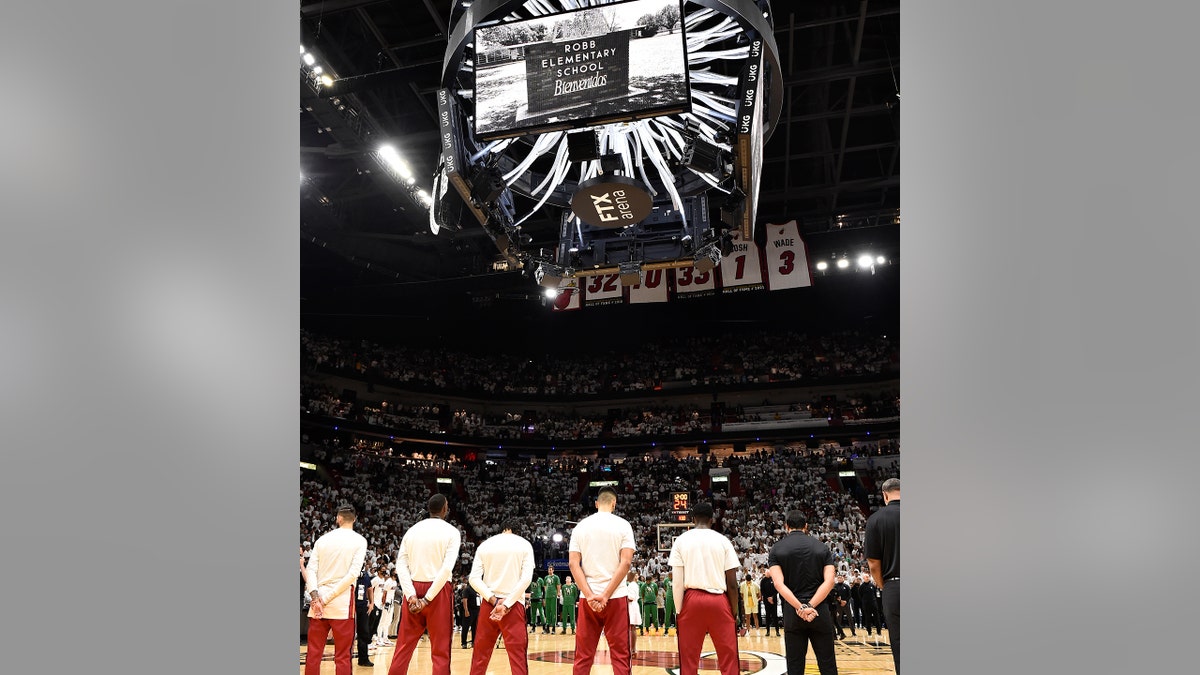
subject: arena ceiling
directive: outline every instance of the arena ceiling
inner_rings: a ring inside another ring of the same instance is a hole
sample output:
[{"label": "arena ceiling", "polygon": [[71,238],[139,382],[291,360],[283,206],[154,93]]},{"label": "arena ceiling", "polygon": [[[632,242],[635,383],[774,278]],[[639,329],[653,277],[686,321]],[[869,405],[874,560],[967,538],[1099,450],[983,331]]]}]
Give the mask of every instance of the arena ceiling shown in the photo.
[{"label": "arena ceiling", "polygon": [[[474,300],[536,302],[539,288],[518,273],[492,271],[499,251],[477,222],[469,222],[458,232],[431,233],[427,208],[414,193],[417,188],[429,190],[439,157],[437,94],[453,4],[447,0],[301,0],[299,45],[338,87],[312,87],[312,64],[301,63],[300,91],[301,237],[302,312],[326,313],[355,306],[355,311],[452,296]],[[776,0],[770,9],[783,72],[784,91],[781,118],[765,146],[758,222],[798,221],[813,261],[867,247],[899,262],[899,0]],[[417,182],[410,189],[382,170],[375,154],[383,141],[394,145],[411,167]],[[558,219],[548,209],[526,224],[534,246],[554,247],[558,237]]]}]

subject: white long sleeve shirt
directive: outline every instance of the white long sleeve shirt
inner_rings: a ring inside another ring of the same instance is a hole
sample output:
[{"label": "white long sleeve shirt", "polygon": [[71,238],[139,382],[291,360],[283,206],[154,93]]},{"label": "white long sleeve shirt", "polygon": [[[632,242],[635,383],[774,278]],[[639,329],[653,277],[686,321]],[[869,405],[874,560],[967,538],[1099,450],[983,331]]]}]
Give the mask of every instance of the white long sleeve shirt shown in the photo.
[{"label": "white long sleeve shirt", "polygon": [[[569,545],[569,552],[580,552],[580,562],[588,584],[594,593],[602,593],[613,578],[620,564],[620,551],[627,548],[636,552],[636,546],[631,525],[627,520],[609,512],[600,511],[580,521],[573,529]],[[611,597],[622,598],[627,596],[627,581],[623,578]]]},{"label": "white long sleeve shirt", "polygon": [[432,582],[431,586],[422,598],[432,601],[450,577],[461,546],[461,536],[457,528],[441,519],[430,517],[413,525],[403,536],[397,555],[396,570],[405,600],[417,596],[413,581]]},{"label": "white long sleeve shirt", "polygon": [[384,604],[385,589],[384,586],[386,579],[378,574],[371,579],[371,604],[376,607],[382,608]]},{"label": "white long sleeve shirt", "polygon": [[531,582],[533,576],[534,558],[533,548],[528,540],[512,533],[500,533],[479,544],[468,579],[471,586],[484,599],[496,597],[504,598],[502,604],[510,609],[517,602],[524,603],[524,592]]},{"label": "white long sleeve shirt", "polygon": [[673,569],[673,591],[677,608],[682,610],[685,591],[690,588],[700,589],[712,593],[726,593],[725,571],[732,569],[738,569],[741,564],[730,540],[723,535],[709,528],[696,528],[687,531],[677,537],[673,543],[668,562]]},{"label": "white long sleeve shirt", "polygon": [[323,616],[328,619],[346,619],[350,617],[350,600],[352,593],[347,592],[352,586],[362,570],[367,548],[367,539],[350,528],[340,527],[325,534],[316,541],[310,555],[307,570],[308,584],[305,592],[317,590],[323,604]]}]

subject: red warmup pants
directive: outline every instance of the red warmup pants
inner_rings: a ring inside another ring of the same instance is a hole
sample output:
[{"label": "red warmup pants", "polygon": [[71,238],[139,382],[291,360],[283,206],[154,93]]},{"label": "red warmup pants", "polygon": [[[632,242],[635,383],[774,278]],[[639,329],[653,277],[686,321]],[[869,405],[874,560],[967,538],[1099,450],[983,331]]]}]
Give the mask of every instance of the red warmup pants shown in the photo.
[{"label": "red warmup pants", "polygon": [[718,665],[722,675],[739,675],[739,657],[735,621],[726,595],[711,593],[695,588],[687,589],[677,619],[678,650],[680,659],[680,675],[697,675],[705,634],[711,636],[717,653]]},{"label": "red warmup pants", "polygon": [[329,632],[332,631],[335,645],[335,675],[350,675],[352,671],[351,660],[351,648],[355,635],[355,619],[353,615],[353,603],[351,603],[351,616],[346,619],[309,618],[309,624],[307,636],[307,649],[305,663],[305,675],[318,675],[320,669]]},{"label": "red warmup pants", "polygon": [[528,635],[526,628],[526,609],[520,601],[514,603],[500,624],[488,618],[495,605],[484,600],[481,604],[475,630],[475,639],[470,671],[470,675],[484,675],[497,642],[497,635],[502,634],[512,675],[528,675],[527,651]]},{"label": "red warmup pants", "polygon": [[[425,610],[415,614],[408,608],[407,602],[402,602],[399,632],[392,660],[388,671],[389,675],[405,675],[415,649],[423,633],[428,630],[430,638],[433,675],[450,675],[450,648],[452,632],[452,588],[446,583]],[[431,582],[413,581],[417,598],[423,597],[432,586]]]},{"label": "red warmup pants", "polygon": [[623,597],[609,600],[604,611],[598,614],[593,611],[589,603],[581,599],[579,606],[578,627],[574,662],[572,675],[587,675],[593,663],[601,631],[607,639],[610,651],[610,661],[615,675],[630,675],[631,665],[629,642],[629,612],[627,599]]}]

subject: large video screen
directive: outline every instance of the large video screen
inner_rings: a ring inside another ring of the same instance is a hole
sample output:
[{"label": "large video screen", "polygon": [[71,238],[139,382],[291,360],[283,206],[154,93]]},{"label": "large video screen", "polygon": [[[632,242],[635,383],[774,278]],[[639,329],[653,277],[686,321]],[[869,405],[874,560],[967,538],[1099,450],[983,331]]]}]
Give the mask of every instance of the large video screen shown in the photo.
[{"label": "large video screen", "polygon": [[641,118],[690,110],[686,49],[680,0],[633,0],[480,28],[475,30],[475,134],[480,139],[503,138],[550,130]]}]

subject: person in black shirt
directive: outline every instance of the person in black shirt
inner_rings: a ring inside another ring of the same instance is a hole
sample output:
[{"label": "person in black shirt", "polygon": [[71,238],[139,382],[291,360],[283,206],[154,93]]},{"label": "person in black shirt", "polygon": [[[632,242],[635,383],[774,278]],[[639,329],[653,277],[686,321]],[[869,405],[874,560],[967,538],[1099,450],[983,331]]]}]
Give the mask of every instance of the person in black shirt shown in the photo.
[{"label": "person in black shirt", "polygon": [[[851,591],[841,574],[835,576],[835,585],[831,592],[831,606],[835,628],[837,632],[838,639],[845,639],[844,627],[848,623],[849,611],[849,601],[851,597]],[[854,634],[854,626],[849,621],[852,634]]]},{"label": "person in black shirt", "polygon": [[370,610],[372,589],[371,585],[372,577],[369,571],[369,565],[364,564],[355,586],[354,595],[354,612],[356,625],[358,653],[357,664],[366,667],[375,665],[369,659],[369,650],[373,633],[370,627]]},{"label": "person in black shirt", "polygon": [[454,591],[453,596],[453,618],[455,629],[459,632],[462,639],[462,648],[466,646],[465,627],[467,612],[467,607],[463,599],[463,593],[466,582],[459,578],[458,582],[453,587]]},{"label": "person in black shirt", "polygon": [[898,478],[889,478],[883,482],[881,489],[885,505],[869,517],[866,525],[864,547],[872,577],[877,585],[881,588],[883,617],[888,629],[888,641],[892,651],[896,674],[900,672],[899,654],[900,648],[900,565],[899,556],[900,534],[900,482]]},{"label": "person in black shirt", "polygon": [[[462,648],[466,648],[469,642],[473,646],[480,605],[477,592],[468,583],[464,583],[459,600],[463,613],[462,625],[460,629],[461,643]],[[471,638],[468,642],[467,633],[471,633]]]},{"label": "person in black shirt", "polygon": [[776,636],[780,636],[780,631],[778,611],[778,603],[781,601],[776,590],[772,579],[769,573],[763,576],[760,582],[761,605],[765,613],[765,619],[763,624],[766,630],[766,634],[768,637],[773,626],[776,632]]},{"label": "person in black shirt", "polygon": [[[307,590],[307,563],[304,546],[300,546],[300,585],[301,607],[301,643],[306,645],[307,639],[307,631],[308,621],[307,616],[310,604],[309,605]],[[310,545],[307,541],[303,544]]]},{"label": "person in black shirt", "polygon": [[865,576],[859,586],[861,592],[863,620],[862,624],[868,635],[871,633],[873,627],[877,636],[882,632],[879,609],[879,589],[869,576]]},{"label": "person in black shirt", "polygon": [[832,615],[827,598],[834,585],[835,565],[833,556],[828,547],[807,533],[807,519],[802,511],[794,509],[787,513],[785,521],[786,535],[770,549],[768,560],[769,571],[779,596],[788,604],[783,608],[786,657],[788,675],[803,675],[810,640],[821,675],[837,675]]},{"label": "person in black shirt", "polygon": [[862,626],[862,612],[861,581],[853,569],[851,575],[848,581],[850,588],[851,599],[850,602],[850,623],[852,630],[852,635],[854,635],[854,629]]}]

